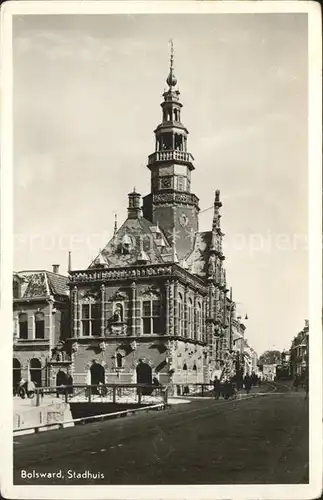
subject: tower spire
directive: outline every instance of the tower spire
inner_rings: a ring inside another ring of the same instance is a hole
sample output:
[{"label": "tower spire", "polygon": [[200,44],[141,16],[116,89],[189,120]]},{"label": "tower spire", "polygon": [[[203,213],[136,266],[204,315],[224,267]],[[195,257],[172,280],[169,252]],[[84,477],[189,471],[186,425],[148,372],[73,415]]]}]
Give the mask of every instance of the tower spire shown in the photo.
[{"label": "tower spire", "polygon": [[170,69],[169,74],[167,78],[166,82],[170,88],[173,87],[175,87],[177,83],[177,80],[174,73],[174,46],[172,38],[170,41],[171,48],[170,55]]}]

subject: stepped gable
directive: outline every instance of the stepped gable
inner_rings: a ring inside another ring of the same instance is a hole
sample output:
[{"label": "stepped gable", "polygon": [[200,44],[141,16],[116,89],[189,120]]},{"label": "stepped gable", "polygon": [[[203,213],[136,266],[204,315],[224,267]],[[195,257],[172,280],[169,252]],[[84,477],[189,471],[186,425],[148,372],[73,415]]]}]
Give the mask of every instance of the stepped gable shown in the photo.
[{"label": "stepped gable", "polygon": [[188,269],[193,273],[203,278],[205,278],[207,274],[207,267],[212,236],[212,231],[207,231],[205,232],[200,232],[196,234],[194,249],[186,260],[186,264],[188,265]]}]

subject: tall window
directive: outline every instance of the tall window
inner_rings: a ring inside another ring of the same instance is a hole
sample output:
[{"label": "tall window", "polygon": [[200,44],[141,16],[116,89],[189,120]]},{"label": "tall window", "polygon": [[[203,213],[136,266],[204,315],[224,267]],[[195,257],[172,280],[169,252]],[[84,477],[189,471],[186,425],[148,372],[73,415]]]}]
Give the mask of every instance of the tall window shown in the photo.
[{"label": "tall window", "polygon": [[35,315],[35,338],[38,339],[44,339],[45,337],[45,322],[44,313],[40,312],[36,312]]},{"label": "tall window", "polygon": [[202,317],[201,304],[199,303],[197,304],[196,313],[196,327],[195,338],[196,340],[200,340],[202,335]]},{"label": "tall window", "polygon": [[96,303],[89,303],[85,304],[82,304],[81,315],[82,321],[81,319],[82,327],[82,336],[100,336],[101,332],[100,331],[101,324],[100,311],[100,305]]},{"label": "tall window", "polygon": [[160,301],[157,299],[152,299],[150,300],[144,300],[142,303],[142,309],[143,331],[144,334],[155,334],[162,333],[161,311]]},{"label": "tall window", "polygon": [[19,338],[22,339],[28,339],[28,317],[26,313],[21,313],[19,316]]},{"label": "tall window", "polygon": [[179,292],[178,297],[178,332],[179,336],[183,336],[184,334],[184,304],[182,295]]},{"label": "tall window", "polygon": [[188,309],[188,319],[187,317],[188,323],[187,328],[188,334],[188,338],[193,338],[193,304],[191,299],[189,297],[187,305]]},{"label": "tall window", "polygon": [[116,356],[116,367],[118,368],[122,368],[123,366],[123,357],[121,353],[117,353]]}]

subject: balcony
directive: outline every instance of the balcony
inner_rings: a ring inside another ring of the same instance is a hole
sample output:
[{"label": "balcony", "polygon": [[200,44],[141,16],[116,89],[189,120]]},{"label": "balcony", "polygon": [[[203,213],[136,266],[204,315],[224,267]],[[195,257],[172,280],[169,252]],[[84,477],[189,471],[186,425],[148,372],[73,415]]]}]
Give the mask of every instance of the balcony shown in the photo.
[{"label": "balcony", "polygon": [[64,351],[58,351],[54,353],[50,359],[50,364],[56,364],[67,363],[71,363],[72,360],[70,355]]},{"label": "balcony", "polygon": [[150,165],[156,162],[171,161],[177,161],[192,162],[194,158],[193,157],[190,153],[184,151],[176,150],[168,150],[166,151],[158,151],[152,154],[148,157],[148,165]]}]

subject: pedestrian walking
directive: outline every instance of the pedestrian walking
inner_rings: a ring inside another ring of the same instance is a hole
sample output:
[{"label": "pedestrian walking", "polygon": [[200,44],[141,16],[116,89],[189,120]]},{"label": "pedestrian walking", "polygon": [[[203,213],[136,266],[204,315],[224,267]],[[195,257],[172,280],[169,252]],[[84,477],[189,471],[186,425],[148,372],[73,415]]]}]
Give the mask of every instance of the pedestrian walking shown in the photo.
[{"label": "pedestrian walking", "polygon": [[293,385],[296,391],[297,393],[298,391],[299,386],[300,382],[300,379],[298,375],[296,375],[294,381]]}]

